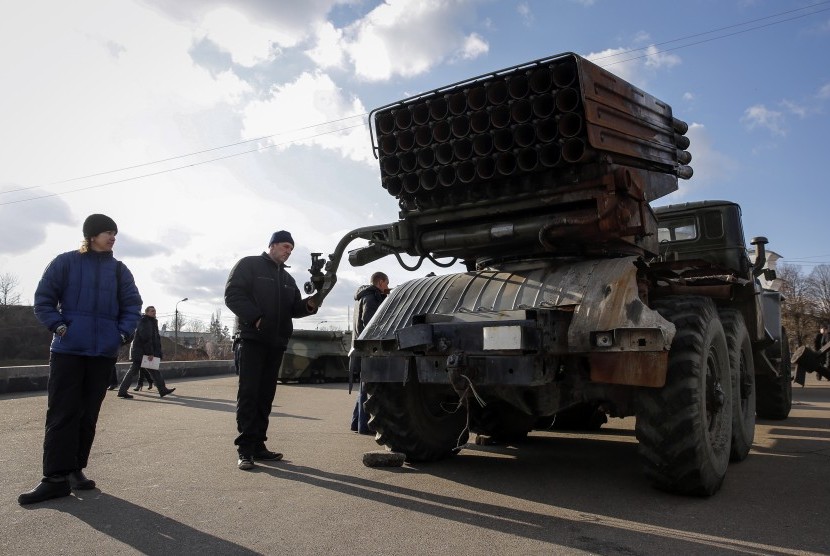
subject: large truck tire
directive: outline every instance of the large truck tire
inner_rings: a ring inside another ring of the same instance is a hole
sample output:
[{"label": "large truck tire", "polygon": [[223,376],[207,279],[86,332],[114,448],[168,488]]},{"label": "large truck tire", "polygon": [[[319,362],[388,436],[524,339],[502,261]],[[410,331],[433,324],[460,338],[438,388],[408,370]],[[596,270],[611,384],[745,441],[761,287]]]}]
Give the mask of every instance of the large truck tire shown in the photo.
[{"label": "large truck tire", "polygon": [[365,406],[370,415],[369,425],[376,433],[376,441],[394,451],[404,453],[408,462],[436,461],[453,455],[468,441],[467,410],[459,404],[458,395],[447,385],[421,384],[415,379],[403,383],[366,383],[368,397]]},{"label": "large truck tire", "polygon": [[719,315],[725,334],[729,353],[732,382],[732,402],[733,406],[732,432],[730,461],[743,461],[748,455],[754,439],[755,427],[756,399],[754,360],[751,342],[743,317],[739,310],[727,308],[719,310]]},{"label": "large truck tire", "polygon": [[714,494],[721,486],[729,461],[731,441],[732,413],[731,373],[726,338],[713,301],[709,298],[696,296],[675,296],[658,300],[653,308],[677,327],[670,349],[666,382],[663,388],[642,388],[638,394],[635,431],[646,475],[657,488],[676,493],[707,496]]},{"label": "large truck tire", "polygon": [[789,344],[785,329],[782,326],[780,354],[770,358],[777,365],[779,372],[779,377],[765,375],[756,377],[757,401],[756,413],[759,418],[774,420],[782,420],[788,418],[792,405],[792,387],[791,366]]}]

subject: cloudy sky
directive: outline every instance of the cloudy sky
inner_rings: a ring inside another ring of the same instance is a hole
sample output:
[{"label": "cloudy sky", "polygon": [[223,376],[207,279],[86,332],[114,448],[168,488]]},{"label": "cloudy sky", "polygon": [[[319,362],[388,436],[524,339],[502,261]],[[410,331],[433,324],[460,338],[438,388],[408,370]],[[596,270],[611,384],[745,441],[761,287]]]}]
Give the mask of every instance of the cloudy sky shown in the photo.
[{"label": "cloudy sky", "polygon": [[[115,253],[134,273],[145,303],[157,306],[162,323],[172,315],[177,301],[185,318],[206,321],[217,309],[230,327],[233,318],[223,304],[224,282],[233,263],[243,256],[262,252],[273,230],[289,229],[298,243],[289,264],[298,284],[307,280],[311,252],[329,253],[348,230],[397,220],[397,201],[381,188],[366,118],[375,107],[488,72],[566,51],[582,54],[671,105],[676,117],[689,122],[695,176],[655,205],[706,199],[728,199],[742,204],[747,237],[768,235],[771,249],[809,272],[815,264],[830,263],[825,227],[830,209],[827,172],[830,101],[830,1],[692,0],[687,2],[594,0],[79,0],[0,0],[0,65],[3,69],[0,111],[0,272],[17,276],[22,303],[31,303],[39,276],[53,256],[79,246],[83,218],[97,211],[111,216],[120,226]],[[342,265],[338,283],[319,315],[296,322],[300,328],[344,327],[354,291],[375,270],[386,270],[395,285],[413,277],[389,257],[360,269]]]}]

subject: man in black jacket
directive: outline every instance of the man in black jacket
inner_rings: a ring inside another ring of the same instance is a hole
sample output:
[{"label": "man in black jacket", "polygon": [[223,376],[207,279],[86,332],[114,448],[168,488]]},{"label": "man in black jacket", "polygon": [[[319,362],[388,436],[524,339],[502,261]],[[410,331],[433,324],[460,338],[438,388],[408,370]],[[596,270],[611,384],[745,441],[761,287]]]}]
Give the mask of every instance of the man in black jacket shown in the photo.
[{"label": "man in black jacket", "polygon": [[303,299],[295,282],[286,269],[285,263],[294,249],[294,241],[289,232],[282,230],[272,234],[268,251],[258,256],[247,256],[238,261],[231,271],[226,284],[225,293],[225,305],[236,315],[239,338],[239,383],[236,415],[238,434],[234,442],[237,447],[239,469],[248,470],[254,468],[254,460],[280,460],[284,455],[267,449],[265,442],[281,362],[293,329],[293,319],[317,313],[318,301],[313,297]]},{"label": "man in black jacket", "polygon": [[[376,272],[370,277],[371,284],[360,286],[356,292],[354,298],[356,302],[354,312],[354,330],[353,339],[357,338],[371,319],[389,292],[389,278],[384,272]],[[363,405],[367,399],[367,393],[364,384],[361,380],[357,398],[352,417],[351,430],[363,434],[374,434],[368,425],[368,418]],[[359,357],[355,355],[350,355],[350,369],[354,369],[359,374],[360,364]]]},{"label": "man in black jacket", "polygon": [[[148,305],[138,324],[130,350],[131,366],[119,386],[118,397],[124,399],[133,399],[132,395],[126,392],[141,368],[143,357],[147,356],[148,360],[152,361],[156,358],[161,359],[163,355],[160,336],[156,316],[156,308]],[[157,386],[158,394],[163,397],[173,392],[175,388],[168,389],[159,370],[153,369],[146,369]]]}]

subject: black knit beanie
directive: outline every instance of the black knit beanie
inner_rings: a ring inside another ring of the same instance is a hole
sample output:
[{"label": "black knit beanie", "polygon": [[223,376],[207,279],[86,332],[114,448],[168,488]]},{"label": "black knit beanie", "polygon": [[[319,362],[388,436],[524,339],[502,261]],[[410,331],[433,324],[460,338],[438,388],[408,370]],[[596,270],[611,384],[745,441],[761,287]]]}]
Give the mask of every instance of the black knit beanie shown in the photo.
[{"label": "black knit beanie", "polygon": [[118,230],[117,226],[113,219],[103,214],[92,214],[85,219],[83,226],[83,234],[84,238],[90,238],[106,231],[112,231],[117,232]]},{"label": "black knit beanie", "polygon": [[272,234],[270,241],[268,245],[269,247],[275,243],[281,243],[286,242],[292,244],[294,247],[294,241],[290,233],[284,230],[280,230]]}]

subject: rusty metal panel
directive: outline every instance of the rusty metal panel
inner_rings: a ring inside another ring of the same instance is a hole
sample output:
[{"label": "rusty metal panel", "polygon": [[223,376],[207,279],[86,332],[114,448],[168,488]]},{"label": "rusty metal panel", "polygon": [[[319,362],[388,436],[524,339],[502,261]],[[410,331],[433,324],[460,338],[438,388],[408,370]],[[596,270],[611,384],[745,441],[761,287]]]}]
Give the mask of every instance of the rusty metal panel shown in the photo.
[{"label": "rusty metal panel", "polygon": [[528,270],[517,267],[515,272],[483,271],[422,278],[397,286],[380,307],[361,335],[361,340],[393,339],[397,330],[414,324],[413,319],[421,315],[445,315],[448,320],[507,320],[516,318],[510,311],[537,307],[573,311],[573,318],[568,331],[568,348],[571,353],[592,352],[591,332],[633,328],[657,329],[664,339],[664,349],[668,349],[675,332],[674,325],[643,304],[638,295],[636,257],[623,257],[615,259],[598,259]]},{"label": "rusty metal panel", "polygon": [[665,383],[668,360],[668,351],[661,352],[623,352],[593,353],[588,356],[590,367],[590,377],[593,382],[650,387],[663,387]]}]

